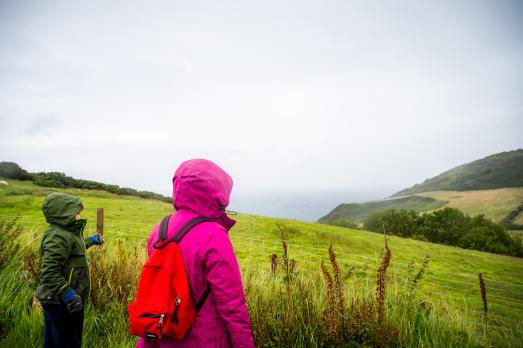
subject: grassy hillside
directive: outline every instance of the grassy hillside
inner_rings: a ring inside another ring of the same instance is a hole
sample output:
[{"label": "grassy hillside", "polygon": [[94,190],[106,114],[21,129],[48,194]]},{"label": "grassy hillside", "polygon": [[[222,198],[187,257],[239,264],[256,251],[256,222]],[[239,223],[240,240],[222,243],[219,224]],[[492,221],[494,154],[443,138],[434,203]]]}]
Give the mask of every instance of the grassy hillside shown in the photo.
[{"label": "grassy hillside", "polygon": [[[5,217],[20,216],[28,228],[28,232],[40,232],[46,223],[41,213],[41,204],[48,193],[59,191],[81,196],[85,207],[82,216],[88,219],[87,233],[95,230],[96,207],[103,207],[105,211],[105,220],[106,236],[109,243],[119,239],[128,240],[145,241],[152,227],[160,221],[162,217],[173,211],[172,205],[158,201],[146,200],[129,196],[120,196],[100,191],[68,189],[53,190],[52,188],[42,188],[24,181],[10,181],[9,188],[0,188],[0,216]],[[231,216],[238,221],[231,231],[231,239],[240,241],[244,239],[256,239],[262,241],[276,242],[277,249],[282,235],[277,225],[286,226],[286,238],[289,243],[326,250],[332,241],[339,251],[373,257],[380,253],[383,246],[383,235],[374,233],[319,224],[245,214]],[[500,280],[513,280],[523,275],[523,260],[515,258],[496,255],[390,236],[391,247],[397,247],[399,253],[395,256],[395,260],[408,263],[411,259],[421,260],[429,253],[434,261],[439,261],[432,266],[442,270],[475,274],[476,270],[484,266],[487,273],[489,268],[494,268],[492,276]],[[470,267],[462,260],[468,257],[473,259],[474,266]],[[523,279],[516,279],[517,283],[523,284]],[[268,243],[265,249],[273,247]]]},{"label": "grassy hillside", "polygon": [[378,211],[383,211],[389,209],[396,209],[413,210],[418,212],[434,210],[442,207],[446,205],[446,201],[441,200],[430,197],[424,197],[414,195],[405,197],[360,203],[354,203],[342,204],[337,207],[327,215],[319,219],[319,222],[325,223],[330,221],[343,220],[348,220],[356,222],[363,222],[369,214]]},{"label": "grassy hillside", "polygon": [[492,189],[510,187],[523,187],[523,149],[513,150],[496,154],[456,167],[437,176],[415,185],[410,188],[395,193],[392,197],[408,195],[424,192],[435,191],[463,191]]},{"label": "grassy hillside", "polygon": [[25,218],[38,219],[35,221],[43,221],[41,211],[41,207],[44,198],[47,194],[58,191],[67,193],[81,197],[86,208],[85,212],[86,218],[91,218],[95,217],[96,211],[95,207],[103,207],[108,222],[133,217],[130,222],[132,225],[138,216],[140,222],[143,226],[155,224],[158,218],[167,214],[172,210],[172,205],[167,203],[155,200],[147,200],[132,196],[126,196],[114,194],[104,191],[81,189],[60,189],[38,186],[29,181],[24,181],[8,180],[10,186],[4,187],[0,186],[0,215],[15,215],[20,214]]},{"label": "grassy hillside", "polygon": [[506,188],[491,190],[465,191],[438,191],[428,192],[417,194],[420,196],[429,197],[434,199],[448,202],[445,206],[457,208],[467,214],[474,215],[485,214],[486,217],[497,222],[501,221],[508,213],[516,208],[523,200],[523,187],[518,188]]},{"label": "grassy hillside", "polygon": [[[442,320],[441,325],[449,325],[448,330],[461,330],[462,334],[454,337],[469,337],[475,345],[519,345],[523,342],[517,333],[523,322],[523,260],[515,258],[433,244],[390,236],[388,241],[393,254],[389,271],[390,293],[399,296],[412,280],[426,256],[430,256],[429,266],[423,275],[416,293],[416,299],[431,307],[431,314]],[[295,260],[295,269],[299,276],[314,282],[311,287],[321,284],[320,262],[329,260],[328,247],[332,243],[342,273],[346,275],[347,299],[374,293],[375,276],[383,246],[383,235],[325,225],[242,214],[235,216],[238,222],[230,233],[245,281],[249,307],[255,327],[255,338],[260,345],[271,335],[285,337],[283,328],[294,330],[284,317],[267,318],[268,314],[261,311],[260,297],[281,298],[289,289],[279,289],[270,276],[270,260],[272,253],[282,255],[281,240],[283,236],[288,244],[289,258]],[[161,202],[114,195],[104,192],[67,189],[61,191],[81,196],[85,207],[84,215],[89,221],[87,233],[94,232],[96,207],[105,208],[107,254],[97,253],[93,263],[105,261],[124,249],[135,255],[134,261],[143,259],[145,242],[150,230],[163,216],[172,211],[172,206]],[[20,224],[24,226],[22,241],[35,250],[45,225],[40,209],[43,198],[54,189],[39,187],[27,182],[10,181],[9,187],[0,187],[0,219],[21,215]],[[480,271],[486,278],[492,330],[505,330],[504,338],[489,338],[480,336],[482,303],[477,284],[477,275]],[[37,336],[41,331],[40,317],[36,314],[29,319],[33,322],[33,342],[39,342]],[[425,344],[436,345],[435,329],[431,326],[423,335]],[[86,336],[91,340],[97,324],[89,320]],[[306,331],[300,333],[300,338],[316,332],[308,325]],[[17,339],[17,331],[6,337],[6,342]],[[273,331],[265,331],[268,325],[273,325]],[[25,327],[19,334],[28,336]],[[127,345],[133,339],[123,337]],[[445,338],[443,334],[440,346],[444,346]],[[392,299],[390,311],[395,311]],[[107,346],[126,346],[112,343]],[[315,346],[303,342],[303,346]]]},{"label": "grassy hillside", "polygon": [[[377,211],[383,211],[389,209],[401,210],[399,209],[412,210],[419,212],[427,212],[445,207],[452,207],[457,208],[467,214],[472,215],[484,214],[488,218],[499,223],[510,212],[523,202],[523,188],[502,188],[504,189],[469,191],[437,191],[420,193],[415,195],[364,203],[359,203],[341,204],[326,216],[321,218],[319,221],[325,223],[337,220],[349,220],[359,222],[363,222],[370,213]],[[523,218],[521,213],[514,221],[520,225]]]}]

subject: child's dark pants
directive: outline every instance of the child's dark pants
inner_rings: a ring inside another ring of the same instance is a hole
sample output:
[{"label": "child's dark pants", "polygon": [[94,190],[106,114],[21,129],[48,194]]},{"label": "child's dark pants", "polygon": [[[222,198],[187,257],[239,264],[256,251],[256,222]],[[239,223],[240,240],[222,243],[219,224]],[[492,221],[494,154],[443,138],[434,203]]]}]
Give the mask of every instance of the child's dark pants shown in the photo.
[{"label": "child's dark pants", "polygon": [[82,342],[82,334],[84,314],[83,310],[72,314],[68,312],[65,304],[43,304],[45,331],[43,348],[81,348]]}]

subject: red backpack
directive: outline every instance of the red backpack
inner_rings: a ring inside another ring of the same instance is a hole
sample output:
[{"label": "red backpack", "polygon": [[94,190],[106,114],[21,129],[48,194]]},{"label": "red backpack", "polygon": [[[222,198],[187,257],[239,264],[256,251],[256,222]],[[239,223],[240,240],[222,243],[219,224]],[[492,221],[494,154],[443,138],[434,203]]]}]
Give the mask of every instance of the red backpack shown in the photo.
[{"label": "red backpack", "polygon": [[140,278],[136,299],[127,307],[130,321],[130,334],[157,342],[166,339],[181,340],[192,325],[196,318],[196,314],[203,305],[210,292],[209,284],[197,304],[193,304],[183,258],[178,244],[190,229],[200,223],[213,220],[197,217],[184,224],[173,238],[167,240],[167,231],[170,215],[162,220],[159,233],[159,240],[155,242],[153,246],[155,250],[144,265]]}]

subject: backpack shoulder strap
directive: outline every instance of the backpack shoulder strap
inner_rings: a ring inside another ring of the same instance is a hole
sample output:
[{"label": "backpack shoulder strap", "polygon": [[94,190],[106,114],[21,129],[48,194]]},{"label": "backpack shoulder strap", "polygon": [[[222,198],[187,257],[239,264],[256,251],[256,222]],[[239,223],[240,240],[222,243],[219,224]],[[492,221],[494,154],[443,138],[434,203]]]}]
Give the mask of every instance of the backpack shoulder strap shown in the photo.
[{"label": "backpack shoulder strap", "polygon": [[169,216],[164,217],[162,221],[161,221],[159,233],[159,241],[162,241],[167,239],[167,235],[168,225],[171,215],[167,215]]},{"label": "backpack shoulder strap", "polygon": [[194,306],[196,311],[198,313],[205,303],[211,291],[211,286],[209,282],[207,282],[207,286],[196,305]]},{"label": "backpack shoulder strap", "polygon": [[173,238],[167,239],[167,234],[168,226],[170,215],[164,218],[161,223],[160,228],[159,234],[159,238],[153,245],[153,249],[160,249],[164,247],[171,242],[179,243],[183,238],[192,228],[201,223],[206,222],[212,222],[213,220],[202,217],[196,217],[190,220],[185,224],[178,230]]},{"label": "backpack shoulder strap", "polygon": [[192,219],[185,224],[181,228],[175,235],[171,240],[178,244],[189,231],[194,227],[199,224],[205,222],[209,222],[213,220],[201,217],[197,217]]}]

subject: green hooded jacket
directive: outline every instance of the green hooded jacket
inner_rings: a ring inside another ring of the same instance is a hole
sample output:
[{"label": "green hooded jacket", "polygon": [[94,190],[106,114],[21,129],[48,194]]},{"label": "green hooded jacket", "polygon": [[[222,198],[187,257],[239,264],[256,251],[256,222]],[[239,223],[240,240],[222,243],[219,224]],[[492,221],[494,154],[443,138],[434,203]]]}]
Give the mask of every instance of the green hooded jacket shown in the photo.
[{"label": "green hooded jacket", "polygon": [[45,198],[42,207],[43,213],[49,225],[44,233],[40,249],[40,259],[41,263],[40,282],[36,290],[36,297],[43,303],[60,303],[62,298],[69,290],[73,289],[86,301],[89,294],[90,284],[88,265],[85,250],[94,244],[88,238],[84,240],[83,233],[87,220],[83,219],[76,220],[76,216],[82,207],[82,201],[78,198],[64,193],[52,193]]}]

